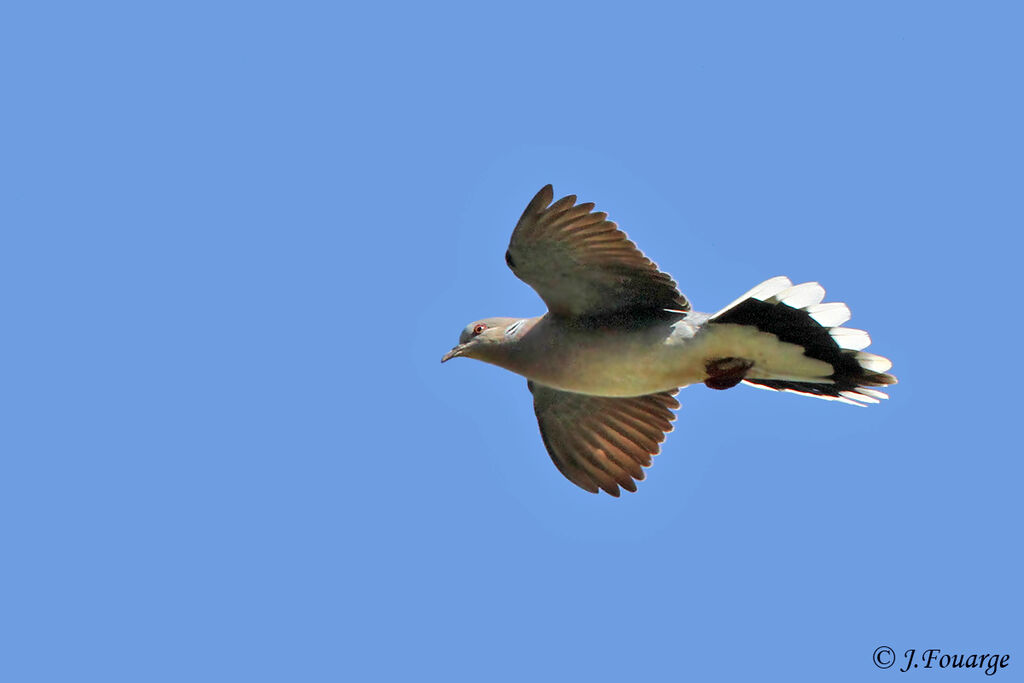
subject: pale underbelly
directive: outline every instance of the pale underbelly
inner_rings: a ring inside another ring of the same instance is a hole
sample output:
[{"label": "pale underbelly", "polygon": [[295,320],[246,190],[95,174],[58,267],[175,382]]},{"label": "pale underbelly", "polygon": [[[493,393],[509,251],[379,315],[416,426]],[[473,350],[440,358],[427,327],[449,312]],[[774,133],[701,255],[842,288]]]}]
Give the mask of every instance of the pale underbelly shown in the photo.
[{"label": "pale underbelly", "polygon": [[828,377],[833,371],[831,365],[805,356],[801,346],[781,342],[773,335],[761,332],[752,327],[733,325],[702,327],[694,336],[670,335],[657,337],[647,333],[616,333],[594,337],[567,335],[548,347],[546,362],[526,376],[531,379],[560,390],[595,395],[618,397],[636,396],[662,392],[704,381],[708,378],[707,365],[709,361],[731,357],[744,358],[754,362],[747,377],[772,378],[776,377],[803,378]]},{"label": "pale underbelly", "polygon": [[613,357],[591,353],[586,350],[577,350],[566,355],[559,367],[553,367],[547,377],[537,379],[550,386],[567,391],[606,396],[637,396],[665,391],[704,380],[704,364],[696,354],[680,348],[666,349],[650,349],[643,352],[624,353]]}]

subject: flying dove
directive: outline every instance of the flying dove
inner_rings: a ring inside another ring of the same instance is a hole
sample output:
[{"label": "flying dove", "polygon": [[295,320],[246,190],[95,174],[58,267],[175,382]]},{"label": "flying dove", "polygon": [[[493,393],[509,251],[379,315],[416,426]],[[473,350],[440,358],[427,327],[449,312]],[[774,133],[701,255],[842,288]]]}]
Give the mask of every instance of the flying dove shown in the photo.
[{"label": "flying dove", "polygon": [[468,357],[497,365],[527,378],[544,446],[561,474],[584,490],[619,496],[621,487],[633,492],[672,426],[678,388],[700,382],[713,389],[725,390],[740,383],[858,405],[877,402],[888,396],[875,388],[896,383],[889,359],[863,351],[872,341],[865,331],[841,327],[851,316],[844,303],[822,303],[826,291],[816,281],[795,285],[786,277],[771,277],[714,314],[694,312],[669,275],[659,270],[603,212],[595,212],[593,203],[577,204],[574,194],[553,202],[553,187],[547,184],[529,203],[514,230],[504,259],[515,275],[533,288],[548,306],[548,313],[534,318],[484,318],[463,328],[457,345],[442,358]]}]

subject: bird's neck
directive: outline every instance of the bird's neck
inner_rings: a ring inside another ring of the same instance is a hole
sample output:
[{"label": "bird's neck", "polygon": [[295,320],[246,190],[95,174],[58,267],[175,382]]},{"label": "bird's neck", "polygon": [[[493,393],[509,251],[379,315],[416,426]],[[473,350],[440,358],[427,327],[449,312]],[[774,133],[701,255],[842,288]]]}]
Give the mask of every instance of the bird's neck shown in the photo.
[{"label": "bird's neck", "polygon": [[526,365],[525,352],[538,341],[537,336],[544,331],[536,326],[544,317],[539,317],[515,320],[505,328],[505,337],[501,343],[489,344],[479,349],[475,355],[477,359],[503,368],[525,376]]}]

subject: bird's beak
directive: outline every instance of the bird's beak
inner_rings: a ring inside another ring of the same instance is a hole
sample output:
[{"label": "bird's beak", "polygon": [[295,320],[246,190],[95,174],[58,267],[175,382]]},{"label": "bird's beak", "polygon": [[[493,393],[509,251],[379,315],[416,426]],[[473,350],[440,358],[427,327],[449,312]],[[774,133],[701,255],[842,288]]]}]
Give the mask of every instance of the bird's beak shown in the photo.
[{"label": "bird's beak", "polygon": [[453,358],[460,356],[465,348],[467,344],[461,344],[456,346],[443,356],[440,363],[443,363]]}]

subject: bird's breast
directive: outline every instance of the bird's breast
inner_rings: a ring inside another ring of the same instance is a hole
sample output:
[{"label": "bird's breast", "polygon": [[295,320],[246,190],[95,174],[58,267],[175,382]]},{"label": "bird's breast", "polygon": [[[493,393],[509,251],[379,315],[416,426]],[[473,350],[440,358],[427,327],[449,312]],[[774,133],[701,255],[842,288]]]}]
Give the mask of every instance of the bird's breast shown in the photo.
[{"label": "bird's breast", "polygon": [[690,351],[698,326],[684,321],[673,324],[662,322],[627,327],[574,325],[542,320],[522,340],[508,368],[535,381],[561,390],[593,395],[625,397],[657,393],[704,380],[705,374],[704,361],[700,354]]}]

